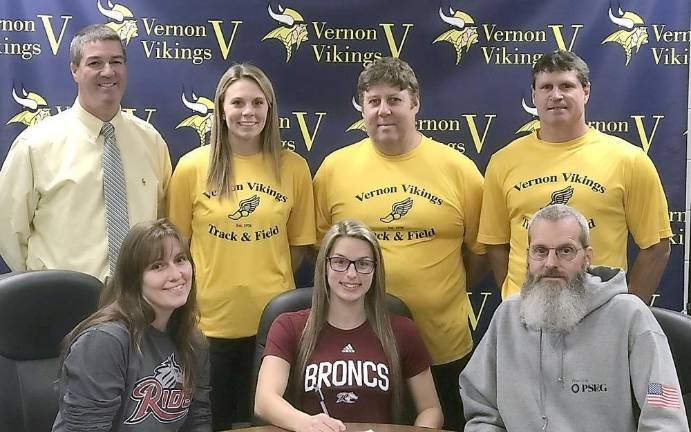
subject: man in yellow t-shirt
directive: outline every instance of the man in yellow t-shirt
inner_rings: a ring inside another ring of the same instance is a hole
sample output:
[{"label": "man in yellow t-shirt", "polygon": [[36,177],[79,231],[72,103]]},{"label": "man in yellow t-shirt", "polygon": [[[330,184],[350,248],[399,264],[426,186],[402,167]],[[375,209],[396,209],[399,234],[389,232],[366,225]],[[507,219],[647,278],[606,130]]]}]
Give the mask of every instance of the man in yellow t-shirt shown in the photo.
[{"label": "man in yellow t-shirt", "polygon": [[517,139],[493,155],[486,170],[479,241],[486,244],[488,256],[498,284],[502,287],[503,299],[519,291],[526,277],[527,222],[537,210],[551,204],[567,204],[582,212],[589,221],[594,251],[593,264],[627,268],[627,240],[630,232],[640,251],[629,273],[629,290],[648,303],[656,289],[669,257],[669,239],[671,232],[665,195],[657,172],[650,158],[639,148],[619,138],[602,133],[588,126],[585,121],[585,107],[590,95],[589,69],[585,62],[573,53],[566,51],[556,51],[543,55],[533,66],[533,101],[538,111],[540,128],[527,136]]},{"label": "man in yellow t-shirt", "polygon": [[384,256],[387,290],[403,299],[410,308],[433,359],[432,372],[439,394],[445,419],[444,429],[463,430],[462,407],[457,387],[458,375],[467,362],[472,348],[472,340],[468,324],[469,301],[466,292],[467,280],[473,280],[484,268],[484,248],[476,240],[482,196],[482,176],[472,161],[452,149],[421,135],[415,128],[415,118],[420,106],[418,82],[410,66],[400,59],[382,58],[369,65],[360,75],[357,90],[368,138],[333,153],[326,158],[314,178],[317,227],[320,237],[334,223],[346,219],[358,219],[367,224],[376,234],[381,244]]}]

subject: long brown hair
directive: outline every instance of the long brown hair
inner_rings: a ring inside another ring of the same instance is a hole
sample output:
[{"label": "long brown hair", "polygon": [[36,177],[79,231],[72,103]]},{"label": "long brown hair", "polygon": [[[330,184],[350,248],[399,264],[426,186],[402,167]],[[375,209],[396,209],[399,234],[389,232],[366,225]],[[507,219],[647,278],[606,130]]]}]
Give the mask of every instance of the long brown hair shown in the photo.
[{"label": "long brown hair", "polygon": [[280,182],[280,157],[282,149],[282,144],[279,133],[279,123],[276,97],[271,82],[261,69],[253,65],[241,63],[231,66],[222,76],[217,86],[214,101],[214,116],[211,131],[210,143],[211,147],[210,162],[207,179],[207,188],[217,191],[220,197],[228,197],[234,189],[235,181],[233,174],[233,155],[230,143],[230,136],[223,109],[226,91],[230,85],[242,79],[247,79],[256,83],[262,91],[267,101],[268,107],[266,122],[261,134],[261,151],[272,159],[272,165],[276,179]]},{"label": "long brown hair", "polygon": [[[329,301],[330,289],[327,277],[327,260],[337,239],[344,237],[360,239],[366,242],[370,245],[375,263],[375,269],[371,287],[365,295],[365,310],[366,318],[383,347],[384,353],[390,366],[392,389],[392,414],[394,419],[399,418],[402,405],[402,376],[399,353],[385,304],[385,272],[381,249],[374,233],[362,222],[351,220],[344,220],[332,226],[325,234],[316,260],[311,310],[305,327],[302,333],[293,375],[295,379],[295,394],[298,396],[307,363],[315,348],[320,334],[327,320],[330,305]],[[298,405],[300,398],[296,398]]]},{"label": "long brown hair", "polygon": [[[142,295],[142,276],[149,265],[165,256],[165,239],[172,239],[177,242],[183,254],[189,258],[190,254],[187,242],[168,219],[160,219],[155,221],[140,222],[131,228],[124,240],[118,256],[115,272],[108,281],[102,296],[100,309],[79,324],[65,338],[62,360],[76,338],[86,330],[101,323],[119,321],[123,323],[130,334],[131,342],[138,348],[144,334],[155,318],[155,312]],[[181,358],[183,373],[183,385],[186,390],[193,390],[196,374],[196,351],[206,343],[197,326],[199,319],[196,297],[196,286],[193,275],[192,286],[186,303],[173,312],[168,322],[167,331],[174,343]]]}]

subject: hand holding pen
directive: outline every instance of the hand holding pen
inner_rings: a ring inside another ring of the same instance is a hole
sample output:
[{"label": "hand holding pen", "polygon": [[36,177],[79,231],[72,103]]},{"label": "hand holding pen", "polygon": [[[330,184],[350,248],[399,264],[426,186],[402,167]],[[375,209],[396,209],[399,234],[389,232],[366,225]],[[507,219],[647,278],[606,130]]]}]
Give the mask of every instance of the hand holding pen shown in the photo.
[{"label": "hand holding pen", "polygon": [[308,417],[307,421],[299,430],[299,432],[342,432],[346,430],[344,423],[337,419],[331,417],[328,411],[323,393],[320,388],[314,388],[315,394],[319,399],[319,402],[322,412]]}]

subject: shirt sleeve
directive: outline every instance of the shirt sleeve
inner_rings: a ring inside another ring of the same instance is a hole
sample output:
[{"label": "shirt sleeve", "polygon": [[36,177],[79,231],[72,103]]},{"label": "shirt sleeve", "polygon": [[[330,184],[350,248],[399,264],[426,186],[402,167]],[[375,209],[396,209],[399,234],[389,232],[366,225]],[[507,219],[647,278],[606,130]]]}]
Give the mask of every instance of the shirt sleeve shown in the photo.
[{"label": "shirt sleeve", "polygon": [[326,232],[332,225],[332,218],[329,198],[328,183],[330,180],[329,157],[323,161],[314,178],[313,183],[315,206],[315,214],[316,228],[317,244],[321,243],[321,240]]},{"label": "shirt sleeve", "polygon": [[465,172],[464,180],[462,186],[464,189],[464,243],[473,253],[482,255],[486,253],[485,246],[478,242],[478,234],[483,196],[483,187],[484,179],[474,163],[468,159],[468,166]]},{"label": "shirt sleeve", "polygon": [[293,178],[294,204],[291,210],[287,223],[288,241],[291,246],[313,245],[316,241],[314,208],[314,199],[310,171],[306,161],[300,157],[296,162]]},{"label": "shirt sleeve", "polygon": [[635,337],[633,344],[630,349],[629,362],[632,389],[641,412],[639,418],[638,431],[689,431],[684,404],[682,397],[674,363],[666,337],[650,312],[646,310],[640,315],[650,329]]},{"label": "shirt sleeve", "polygon": [[466,420],[465,432],[492,432],[507,431],[500,415],[497,404],[497,376],[496,369],[497,361],[496,354],[497,334],[494,319],[474,353],[468,364],[461,373],[459,379],[459,389],[463,403],[463,407]]},{"label": "shirt sleeve", "polygon": [[157,132],[157,140],[159,141],[161,169],[160,176],[160,184],[158,194],[158,217],[164,217],[167,213],[167,191],[171,177],[172,171],[172,166],[168,146],[164,139]]},{"label": "shirt sleeve", "polygon": [[399,354],[401,361],[401,367],[403,378],[408,379],[417,375],[429,368],[431,364],[431,358],[427,349],[413,321],[407,318],[394,315],[390,315],[395,336],[399,350]]},{"label": "shirt sleeve", "polygon": [[625,192],[624,204],[627,224],[634,239],[639,248],[644,249],[659,243],[661,239],[672,237],[669,219],[667,200],[657,171],[652,161],[642,150],[638,150],[633,161],[633,165],[629,171],[630,183]]},{"label": "shirt sleeve", "polygon": [[60,384],[61,390],[60,411],[67,431],[76,431],[111,430],[114,417],[120,408],[125,388],[128,350],[126,345],[112,334],[96,329],[90,329],[78,337],[71,346],[63,364]]},{"label": "shirt sleeve", "polygon": [[273,355],[283,359],[290,364],[294,362],[297,352],[299,340],[302,330],[298,330],[291,316],[295,316],[295,313],[283,313],[275,319],[271,327],[267,336],[266,345],[263,356]]},{"label": "shirt sleeve", "polygon": [[210,369],[208,347],[202,347],[197,358],[197,374],[193,399],[191,404],[184,424],[181,431],[186,432],[211,432],[211,422],[210,393],[211,389],[210,384]]},{"label": "shirt sleeve", "polygon": [[14,142],[0,171],[0,201],[4,209],[0,212],[0,254],[8,266],[13,271],[26,271],[26,264],[28,253],[28,241],[31,231],[31,226],[39,200],[39,196],[34,185],[33,168],[30,150],[27,142],[20,136]]},{"label": "shirt sleeve", "polygon": [[503,186],[496,160],[493,157],[490,161],[485,174],[478,238],[480,243],[492,245],[509,244],[511,234],[510,217],[506,200],[507,198],[503,192]]},{"label": "shirt sleeve", "polygon": [[191,184],[195,177],[195,172],[194,168],[184,156],[179,162],[170,180],[167,191],[167,213],[170,220],[186,238],[191,239],[192,229],[191,225],[193,213],[193,188]]}]

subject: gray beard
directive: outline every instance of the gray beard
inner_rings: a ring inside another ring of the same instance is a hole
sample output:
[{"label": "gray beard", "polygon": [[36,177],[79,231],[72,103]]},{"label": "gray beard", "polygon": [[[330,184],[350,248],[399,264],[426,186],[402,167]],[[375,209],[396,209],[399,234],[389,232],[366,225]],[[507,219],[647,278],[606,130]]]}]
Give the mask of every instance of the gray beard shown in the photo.
[{"label": "gray beard", "polygon": [[529,328],[535,330],[543,330],[556,333],[570,333],[587,313],[586,291],[584,284],[586,272],[584,268],[570,279],[555,282],[539,279],[534,275],[529,273],[527,278],[521,290],[520,321]]}]

